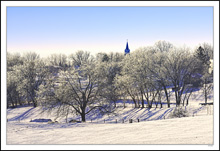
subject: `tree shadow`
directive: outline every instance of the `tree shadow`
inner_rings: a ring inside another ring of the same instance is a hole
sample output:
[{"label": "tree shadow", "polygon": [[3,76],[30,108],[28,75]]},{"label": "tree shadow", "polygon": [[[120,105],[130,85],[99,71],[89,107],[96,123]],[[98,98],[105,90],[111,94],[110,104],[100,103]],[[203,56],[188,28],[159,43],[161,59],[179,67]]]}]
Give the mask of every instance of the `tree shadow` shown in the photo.
[{"label": "tree shadow", "polygon": [[27,116],[31,113],[30,112],[35,108],[33,107],[31,108],[20,115],[14,117],[10,119],[7,120],[10,121],[14,121],[23,120],[27,118],[29,117]]},{"label": "tree shadow", "polygon": [[157,117],[157,118],[151,120],[160,120],[161,119],[166,115],[171,112],[172,112],[173,108],[168,108],[170,109],[167,109],[164,113]]}]

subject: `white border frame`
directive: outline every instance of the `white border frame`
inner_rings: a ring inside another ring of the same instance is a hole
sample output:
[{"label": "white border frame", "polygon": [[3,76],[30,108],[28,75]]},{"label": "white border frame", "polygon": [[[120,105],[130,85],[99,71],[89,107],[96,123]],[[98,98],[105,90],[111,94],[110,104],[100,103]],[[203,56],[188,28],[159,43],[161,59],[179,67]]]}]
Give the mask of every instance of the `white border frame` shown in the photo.
[{"label": "white border frame", "polygon": [[[148,150],[146,149],[155,150],[176,150],[180,149],[191,150],[219,150],[219,88],[219,41],[219,1],[1,1],[1,31],[2,29],[1,38],[1,95],[1,145],[3,150],[25,150],[29,149],[48,150],[68,150],[73,149],[80,150],[84,149],[91,150],[107,150],[105,149],[118,150],[122,149],[131,150]],[[214,84],[214,116],[214,145],[6,145],[6,7],[8,6],[213,6],[214,8]]]}]

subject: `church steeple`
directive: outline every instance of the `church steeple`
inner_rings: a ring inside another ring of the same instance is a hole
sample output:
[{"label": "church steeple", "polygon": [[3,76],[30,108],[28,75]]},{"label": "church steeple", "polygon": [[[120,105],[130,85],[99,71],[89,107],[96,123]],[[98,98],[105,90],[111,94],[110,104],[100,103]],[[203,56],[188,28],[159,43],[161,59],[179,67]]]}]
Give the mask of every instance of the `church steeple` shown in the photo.
[{"label": "church steeple", "polygon": [[130,54],[130,50],[128,46],[128,39],[127,42],[125,51],[125,55],[128,54]]}]

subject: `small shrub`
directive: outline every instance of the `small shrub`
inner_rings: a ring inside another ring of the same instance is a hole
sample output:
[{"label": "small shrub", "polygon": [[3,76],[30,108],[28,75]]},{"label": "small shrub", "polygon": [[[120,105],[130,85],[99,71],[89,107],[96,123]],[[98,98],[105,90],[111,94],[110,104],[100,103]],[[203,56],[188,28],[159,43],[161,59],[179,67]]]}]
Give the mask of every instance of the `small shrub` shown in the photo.
[{"label": "small shrub", "polygon": [[173,112],[172,111],[171,118],[173,118],[180,117],[178,118],[184,117],[188,117],[189,116],[188,111],[178,107],[176,108],[175,109]]}]

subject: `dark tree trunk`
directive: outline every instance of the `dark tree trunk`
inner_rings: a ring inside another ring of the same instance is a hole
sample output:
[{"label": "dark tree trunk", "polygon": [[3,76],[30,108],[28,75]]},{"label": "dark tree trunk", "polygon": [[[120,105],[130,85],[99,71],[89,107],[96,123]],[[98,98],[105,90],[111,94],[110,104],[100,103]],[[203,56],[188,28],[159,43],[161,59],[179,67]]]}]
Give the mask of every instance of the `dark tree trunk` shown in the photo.
[{"label": "dark tree trunk", "polygon": [[143,94],[142,97],[142,108],[144,108],[144,103]]},{"label": "dark tree trunk", "polygon": [[22,106],[22,103],[20,98],[18,98],[19,105]]},{"label": "dark tree trunk", "polygon": [[188,106],[188,102],[189,98],[187,98],[186,106]]},{"label": "dark tree trunk", "polygon": [[114,108],[118,107],[117,106],[116,101],[112,101],[114,102]]},{"label": "dark tree trunk", "polygon": [[161,95],[161,91],[159,91],[158,95],[158,99],[161,106],[160,108],[162,108]]},{"label": "dark tree trunk", "polygon": [[145,93],[144,94],[145,97],[147,101],[147,106],[149,109],[149,105],[150,106],[148,97],[149,95],[148,94],[148,90],[147,93],[147,97]]},{"label": "dark tree trunk", "polygon": [[133,97],[132,99],[135,105],[135,108],[137,108],[137,104],[135,99]]},{"label": "dark tree trunk", "polygon": [[141,100],[142,108],[144,108],[144,99],[143,96],[144,98],[143,94],[144,96],[142,89],[141,91]]},{"label": "dark tree trunk", "polygon": [[154,100],[152,99],[151,101],[150,108],[152,108],[152,105]]},{"label": "dark tree trunk", "polygon": [[86,116],[85,118],[86,114],[85,113],[81,113],[82,122],[86,122]]},{"label": "dark tree trunk", "polygon": [[11,102],[13,109],[15,106],[13,100],[11,96],[12,95],[9,95]]},{"label": "dark tree trunk", "polygon": [[37,107],[37,102],[35,101],[33,101],[33,106],[34,108]]},{"label": "dark tree trunk", "polygon": [[163,85],[163,86],[165,93],[167,101],[168,108],[170,108],[170,104],[169,95],[168,93],[165,85]]},{"label": "dark tree trunk", "polygon": [[134,96],[128,91],[130,90],[127,90],[128,93],[132,99],[135,105],[135,108],[137,108],[137,104],[135,98],[136,97],[132,97]]},{"label": "dark tree trunk", "polygon": [[37,102],[33,97],[32,100],[33,106],[34,108],[37,107]]},{"label": "dark tree trunk", "polygon": [[205,93],[205,103],[207,103],[207,86],[206,85],[207,81],[205,79],[205,85],[204,83],[205,87],[204,89]]}]

